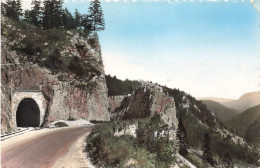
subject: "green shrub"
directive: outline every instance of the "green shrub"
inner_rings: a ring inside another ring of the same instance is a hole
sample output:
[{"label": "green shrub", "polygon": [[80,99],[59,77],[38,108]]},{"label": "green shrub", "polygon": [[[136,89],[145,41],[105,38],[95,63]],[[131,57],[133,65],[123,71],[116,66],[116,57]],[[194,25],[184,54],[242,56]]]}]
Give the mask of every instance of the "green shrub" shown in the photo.
[{"label": "green shrub", "polygon": [[92,37],[88,39],[88,42],[92,48],[96,48],[99,44],[98,40],[94,37]]},{"label": "green shrub", "polygon": [[176,151],[175,152],[175,147],[172,141],[169,140],[169,135],[166,135],[166,137],[154,137],[155,131],[159,134],[163,131],[167,132],[168,130],[169,132],[167,125],[163,123],[158,115],[155,115],[149,119],[139,120],[138,123],[137,136],[137,140],[140,146],[144,147],[146,149],[150,152],[156,155],[156,165],[159,166],[164,167],[168,167],[174,162],[174,158],[173,155]]},{"label": "green shrub", "polygon": [[69,70],[76,74],[80,76],[84,75],[83,66],[81,66],[80,62],[78,57],[74,57],[70,62],[69,67],[67,68],[71,69]]},{"label": "green shrub", "polygon": [[155,167],[151,160],[154,160],[155,156],[151,154],[143,148],[139,148],[136,141],[133,137],[129,136],[114,137],[113,134],[115,125],[112,123],[109,123],[95,126],[93,130],[87,139],[87,146],[86,148],[90,155],[94,163],[100,166],[113,167],[122,167],[131,159],[137,160],[135,167]]},{"label": "green shrub", "polygon": [[205,166],[204,162],[206,162],[204,160],[196,156],[196,154],[188,154],[186,157],[187,161],[188,160],[198,168],[204,168]]}]

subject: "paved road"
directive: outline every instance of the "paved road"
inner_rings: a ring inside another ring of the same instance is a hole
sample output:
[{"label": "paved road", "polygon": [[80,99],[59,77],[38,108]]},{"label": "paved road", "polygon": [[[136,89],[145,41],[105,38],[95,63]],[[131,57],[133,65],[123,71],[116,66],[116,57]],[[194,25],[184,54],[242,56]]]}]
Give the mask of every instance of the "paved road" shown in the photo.
[{"label": "paved road", "polygon": [[58,159],[69,151],[69,147],[79,138],[91,130],[91,127],[70,127],[72,128],[61,129],[53,131],[49,133],[45,133],[29,139],[23,142],[19,143],[7,148],[2,149],[1,158],[1,167],[4,168],[48,168],[53,166]]}]

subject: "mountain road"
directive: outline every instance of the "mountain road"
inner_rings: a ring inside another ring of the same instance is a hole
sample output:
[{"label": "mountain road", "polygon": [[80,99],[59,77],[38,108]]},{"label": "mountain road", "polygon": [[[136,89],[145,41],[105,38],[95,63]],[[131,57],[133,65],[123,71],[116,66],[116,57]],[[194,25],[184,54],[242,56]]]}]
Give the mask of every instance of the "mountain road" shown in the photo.
[{"label": "mountain road", "polygon": [[[36,133],[30,133],[21,136],[20,141],[19,136],[14,138],[15,140],[12,139],[1,142],[1,168],[45,168],[54,167],[55,163],[59,160],[71,150],[70,148],[76,143],[79,138],[85,138],[87,134],[91,131],[92,127],[90,126],[82,126],[80,127],[70,127],[54,129],[50,129],[49,131],[43,131],[40,133],[34,134]],[[71,167],[67,165],[63,165],[64,168]],[[83,153],[83,151],[78,151]]]}]

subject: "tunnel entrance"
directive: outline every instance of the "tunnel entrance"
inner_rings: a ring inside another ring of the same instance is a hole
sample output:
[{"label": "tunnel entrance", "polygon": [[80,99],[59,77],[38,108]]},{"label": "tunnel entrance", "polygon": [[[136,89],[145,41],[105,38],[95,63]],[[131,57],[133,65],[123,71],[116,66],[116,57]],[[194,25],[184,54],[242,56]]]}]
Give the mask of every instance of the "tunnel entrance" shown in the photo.
[{"label": "tunnel entrance", "polygon": [[25,98],[19,103],[16,114],[17,127],[39,127],[40,123],[40,110],[37,104],[34,99],[29,98]]}]

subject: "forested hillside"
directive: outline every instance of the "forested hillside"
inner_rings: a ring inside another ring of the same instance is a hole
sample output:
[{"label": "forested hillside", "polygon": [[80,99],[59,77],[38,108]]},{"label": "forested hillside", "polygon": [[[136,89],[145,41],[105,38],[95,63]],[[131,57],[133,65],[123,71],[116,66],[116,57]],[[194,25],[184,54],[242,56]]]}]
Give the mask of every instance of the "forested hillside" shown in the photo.
[{"label": "forested hillside", "polygon": [[240,114],[234,117],[234,118],[227,122],[228,126],[234,130],[237,134],[247,139],[248,142],[251,142],[255,144],[260,143],[260,137],[259,139],[260,133],[259,129],[260,127],[260,121],[259,123],[260,117],[260,105],[256,105],[258,106],[255,106],[246,110]]},{"label": "forested hillside", "polygon": [[115,76],[113,77],[109,75],[106,75],[106,82],[108,89],[108,94],[109,96],[124,95],[131,94],[134,90],[137,87],[141,85],[141,83],[139,81],[135,80],[127,80],[129,79],[123,80],[117,79],[117,77]]}]

